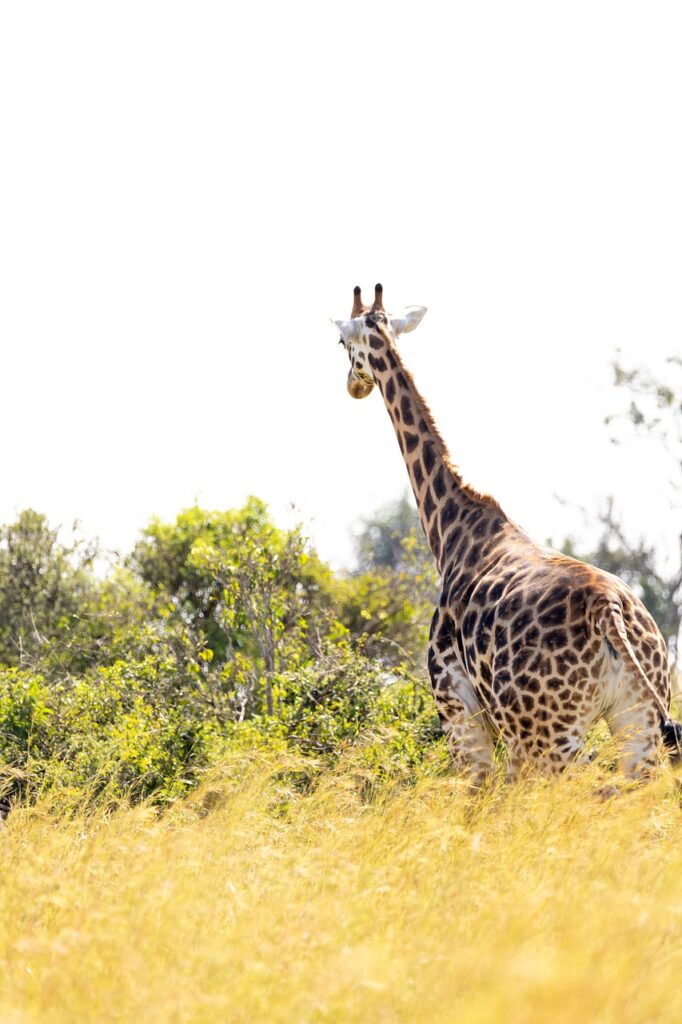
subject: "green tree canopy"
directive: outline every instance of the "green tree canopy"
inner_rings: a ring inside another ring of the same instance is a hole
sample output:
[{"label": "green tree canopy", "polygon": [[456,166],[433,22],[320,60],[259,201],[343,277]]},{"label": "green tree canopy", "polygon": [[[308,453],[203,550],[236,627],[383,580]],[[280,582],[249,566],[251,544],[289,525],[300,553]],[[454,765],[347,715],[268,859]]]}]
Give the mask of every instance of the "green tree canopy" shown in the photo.
[{"label": "green tree canopy", "polygon": [[0,527],[0,662],[10,666],[25,666],[35,664],[51,646],[68,660],[72,635],[78,629],[81,618],[91,602],[95,584],[92,568],[97,552],[96,545],[87,544],[77,537],[74,529],[69,543],[60,542],[58,530],[50,527],[45,516],[30,509],[22,511],[16,522]]}]

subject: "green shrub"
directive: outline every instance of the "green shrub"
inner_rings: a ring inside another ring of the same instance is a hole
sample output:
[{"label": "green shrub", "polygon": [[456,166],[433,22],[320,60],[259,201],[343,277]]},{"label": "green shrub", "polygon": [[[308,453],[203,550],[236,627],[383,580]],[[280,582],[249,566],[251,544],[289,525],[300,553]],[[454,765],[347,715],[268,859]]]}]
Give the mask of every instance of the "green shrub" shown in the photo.
[{"label": "green shrub", "polygon": [[[439,733],[429,689],[412,667],[423,642],[426,577],[412,568],[408,545],[399,569],[385,566],[357,577],[335,576],[310,547],[300,529],[276,529],[263,503],[251,498],[242,509],[221,512],[187,509],[171,524],[151,523],[127,564],[115,563],[107,578],[97,578],[92,567],[94,549],[62,545],[43,517],[28,512],[0,535],[0,594],[5,628],[0,630],[0,760],[20,791],[29,795],[48,786],[91,799],[150,799],[162,804],[186,793],[210,765],[235,752],[264,751],[276,757],[303,756],[313,762],[333,764],[351,756],[365,772],[406,774],[418,765]],[[49,583],[49,593],[40,590],[43,576]]]}]

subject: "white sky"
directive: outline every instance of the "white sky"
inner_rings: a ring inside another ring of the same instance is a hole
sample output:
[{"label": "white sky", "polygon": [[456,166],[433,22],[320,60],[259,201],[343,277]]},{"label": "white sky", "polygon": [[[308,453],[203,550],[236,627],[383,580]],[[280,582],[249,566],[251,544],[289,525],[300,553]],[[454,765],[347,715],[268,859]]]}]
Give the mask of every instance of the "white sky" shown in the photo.
[{"label": "white sky", "polygon": [[408,479],[380,395],[355,403],[346,394],[347,359],[327,318],[349,315],[353,285],[383,283],[388,308],[425,304],[430,312],[400,348],[467,479],[498,498],[507,512],[540,540],[582,530],[580,514],[555,502],[554,494],[590,507],[613,491],[631,531],[660,540],[676,531],[666,500],[666,466],[648,447],[611,447],[601,419],[620,399],[610,388],[609,363],[619,345],[626,360],[648,362],[682,350],[682,9],[678,3],[626,2],[327,3],[89,2],[0,5],[0,340],[2,359],[0,521],[30,504],[61,524],[77,519],[106,546],[127,549],[153,513],[169,518],[196,499],[207,507],[233,507],[253,492],[268,501],[281,524],[301,517],[323,556],[337,565],[350,560],[349,526],[405,491]]}]

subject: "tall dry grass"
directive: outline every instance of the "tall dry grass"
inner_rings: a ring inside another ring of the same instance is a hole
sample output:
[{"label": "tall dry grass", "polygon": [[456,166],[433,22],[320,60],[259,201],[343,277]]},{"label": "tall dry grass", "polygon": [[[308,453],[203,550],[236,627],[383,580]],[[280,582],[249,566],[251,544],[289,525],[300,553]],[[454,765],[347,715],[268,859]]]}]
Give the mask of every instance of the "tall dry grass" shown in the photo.
[{"label": "tall dry grass", "polygon": [[160,817],[147,807],[87,815],[48,803],[16,812],[0,838],[0,1020],[3,1024],[145,1022],[486,1022],[679,1022],[682,1018],[682,815],[670,774],[648,787],[602,803],[594,795],[603,780],[598,766],[575,771],[552,783],[528,780],[472,800],[454,777],[425,776],[415,787],[377,787],[371,801],[352,766],[319,776],[311,790],[301,765],[248,760],[229,764],[190,799]]}]

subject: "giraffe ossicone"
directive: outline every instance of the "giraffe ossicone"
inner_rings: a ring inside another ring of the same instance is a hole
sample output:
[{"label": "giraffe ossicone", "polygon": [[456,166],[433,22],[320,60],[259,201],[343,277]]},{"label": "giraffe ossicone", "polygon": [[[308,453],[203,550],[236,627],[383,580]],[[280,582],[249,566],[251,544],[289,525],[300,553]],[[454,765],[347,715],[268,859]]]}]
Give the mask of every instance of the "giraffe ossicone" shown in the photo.
[{"label": "giraffe ossicone", "polygon": [[349,321],[333,321],[350,359],[347,389],[353,398],[366,398],[376,386],[383,396],[406,466],[423,528],[441,576],[442,590],[432,621],[428,650],[428,667],[436,706],[455,762],[478,785],[492,771],[494,745],[501,740],[507,749],[508,776],[515,777],[526,763],[556,773],[581,755],[590,726],[603,718],[620,741],[620,764],[629,778],[647,778],[655,769],[661,744],[678,758],[682,755],[682,726],[669,718],[671,688],[666,643],[651,616],[634,592],[619,578],[533,542],[523,530],[507,518],[497,502],[464,483],[425,403],[394,345],[398,336],[419,326],[426,307],[408,307],[401,317],[385,312],[382,285],[376,285],[373,305],[363,305],[360,288],[356,287]]}]

